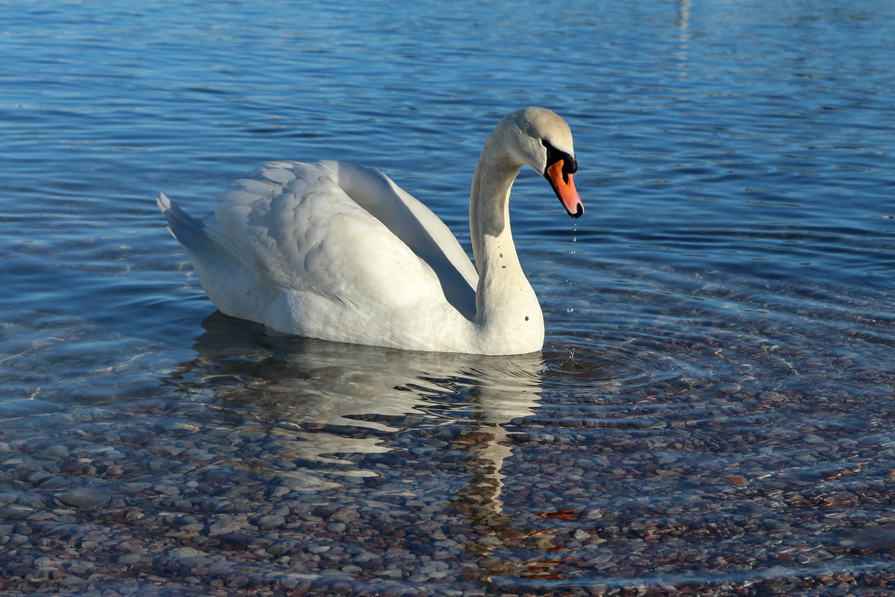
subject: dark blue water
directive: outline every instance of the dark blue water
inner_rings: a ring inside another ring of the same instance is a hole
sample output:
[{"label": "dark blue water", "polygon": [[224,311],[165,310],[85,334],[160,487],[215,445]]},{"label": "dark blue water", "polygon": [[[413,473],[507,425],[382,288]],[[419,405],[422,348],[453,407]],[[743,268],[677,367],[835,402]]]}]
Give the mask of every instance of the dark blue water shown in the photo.
[{"label": "dark blue water", "polygon": [[[312,4],[289,2],[0,2],[0,380],[0,591],[91,594],[508,594],[771,593],[789,590],[845,594],[895,589],[890,563],[895,537],[895,280],[895,7],[884,0],[656,2]],[[513,220],[520,257],[545,311],[548,335],[544,353],[510,358],[420,355],[289,338],[215,313],[152,201],[161,190],[196,215],[207,213],[226,183],[269,160],[332,158],[378,167],[440,214],[465,244],[469,178],[484,139],[504,112],[530,105],[548,106],[566,118],[574,132],[585,217],[569,221],[540,178],[528,171],[514,185]]]}]

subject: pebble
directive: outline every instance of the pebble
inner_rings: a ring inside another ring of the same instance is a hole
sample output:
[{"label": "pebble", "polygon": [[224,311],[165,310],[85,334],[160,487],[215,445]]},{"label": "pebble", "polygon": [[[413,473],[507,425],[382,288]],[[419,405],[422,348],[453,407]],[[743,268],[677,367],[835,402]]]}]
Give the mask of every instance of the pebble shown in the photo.
[{"label": "pebble", "polygon": [[719,390],[725,394],[735,394],[742,390],[742,386],[734,383],[728,384],[723,384],[718,387]]},{"label": "pebble", "polygon": [[260,518],[257,523],[258,527],[264,530],[267,530],[281,527],[285,525],[285,518],[280,515],[265,515]]},{"label": "pebble", "polygon": [[140,554],[132,553],[120,555],[116,560],[118,564],[129,565],[137,563],[142,561],[144,557]]},{"label": "pebble", "polygon": [[200,555],[202,553],[194,548],[190,547],[181,547],[173,549],[170,553],[172,557],[179,558],[194,558]]},{"label": "pebble", "polygon": [[65,504],[76,508],[89,509],[96,509],[105,506],[109,501],[111,497],[110,489],[104,487],[80,487],[61,493],[58,497],[59,501]]}]

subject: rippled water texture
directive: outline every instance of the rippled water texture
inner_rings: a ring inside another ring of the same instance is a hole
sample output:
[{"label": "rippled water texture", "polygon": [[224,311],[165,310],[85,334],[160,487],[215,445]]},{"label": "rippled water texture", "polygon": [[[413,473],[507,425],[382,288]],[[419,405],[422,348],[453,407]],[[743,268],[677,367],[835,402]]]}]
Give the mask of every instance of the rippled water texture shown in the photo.
[{"label": "rippled water texture", "polygon": [[[535,594],[882,594],[895,589],[891,564],[895,540],[895,120],[895,8],[887,0],[566,2],[454,3],[110,2],[0,2],[0,377],[0,592],[85,595],[368,594],[448,595]],[[207,213],[228,181],[272,159],[339,158],[381,168],[443,217],[466,243],[467,185],[483,139],[503,113],[531,104],[551,107],[569,120],[575,134],[584,217],[571,222],[538,176],[526,171],[514,187],[513,220],[521,259],[544,307],[549,336],[543,353],[509,358],[416,354],[288,338],[214,312],[153,202],[162,190],[196,215]]]}]

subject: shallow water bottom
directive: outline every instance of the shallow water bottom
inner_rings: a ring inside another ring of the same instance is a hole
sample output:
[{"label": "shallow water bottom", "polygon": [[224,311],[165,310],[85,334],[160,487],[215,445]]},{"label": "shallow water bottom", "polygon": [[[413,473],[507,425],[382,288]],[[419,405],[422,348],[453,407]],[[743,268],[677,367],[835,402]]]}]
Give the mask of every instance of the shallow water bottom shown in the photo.
[{"label": "shallow water bottom", "polygon": [[[159,341],[109,337],[109,330],[85,322],[47,318],[4,364],[22,372],[21,400],[6,401],[0,431],[0,541],[4,548],[0,589],[11,593],[146,594],[388,594],[437,595],[520,594],[771,594],[786,591],[865,592],[895,587],[890,561],[895,544],[895,472],[891,372],[863,367],[889,349],[858,330],[831,343],[825,324],[786,335],[771,322],[762,330],[751,315],[701,328],[699,312],[682,301],[688,324],[656,325],[642,337],[616,337],[610,328],[598,343],[570,334],[552,337],[544,354],[498,359],[406,353],[282,337],[256,325],[215,314],[207,319],[189,357],[171,368],[172,353]],[[40,375],[47,362],[74,377],[58,382]],[[90,351],[102,335],[106,349]]]}]

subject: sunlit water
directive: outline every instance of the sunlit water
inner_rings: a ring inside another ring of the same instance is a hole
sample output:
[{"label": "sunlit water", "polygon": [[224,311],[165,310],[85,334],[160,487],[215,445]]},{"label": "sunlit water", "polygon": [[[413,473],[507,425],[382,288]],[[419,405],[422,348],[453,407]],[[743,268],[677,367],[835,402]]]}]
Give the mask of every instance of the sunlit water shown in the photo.
[{"label": "sunlit water", "polygon": [[[895,544],[895,123],[895,7],[885,0],[681,2],[408,3],[384,9],[368,3],[4,2],[0,44],[0,330],[0,591],[93,594],[384,594],[610,594],[625,591],[771,594],[782,590],[875,591],[895,588],[890,562]],[[152,201],[163,190],[197,216],[206,213],[228,181],[271,159],[337,158],[379,167],[443,216],[465,243],[468,182],[483,139],[503,113],[531,104],[549,106],[567,118],[575,134],[585,217],[571,222],[539,177],[527,171],[514,187],[514,229],[523,263],[544,307],[549,336],[543,353],[509,358],[416,354],[290,338],[215,313]]]}]

